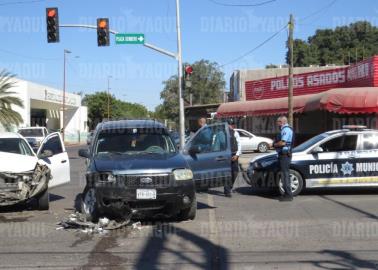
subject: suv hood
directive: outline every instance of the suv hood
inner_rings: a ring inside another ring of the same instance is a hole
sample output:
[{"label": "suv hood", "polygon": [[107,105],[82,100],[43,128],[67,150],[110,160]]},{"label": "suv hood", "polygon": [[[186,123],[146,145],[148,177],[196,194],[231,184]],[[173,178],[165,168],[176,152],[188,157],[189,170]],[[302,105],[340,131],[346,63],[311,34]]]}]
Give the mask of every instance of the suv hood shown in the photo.
[{"label": "suv hood", "polygon": [[188,164],[182,155],[178,153],[174,154],[152,154],[130,155],[108,155],[94,158],[94,166],[96,167],[96,171],[101,172],[114,172],[127,173],[124,171],[141,171],[150,173],[157,172],[161,173],[163,172],[167,172],[171,173],[173,169],[182,168],[189,168]]}]

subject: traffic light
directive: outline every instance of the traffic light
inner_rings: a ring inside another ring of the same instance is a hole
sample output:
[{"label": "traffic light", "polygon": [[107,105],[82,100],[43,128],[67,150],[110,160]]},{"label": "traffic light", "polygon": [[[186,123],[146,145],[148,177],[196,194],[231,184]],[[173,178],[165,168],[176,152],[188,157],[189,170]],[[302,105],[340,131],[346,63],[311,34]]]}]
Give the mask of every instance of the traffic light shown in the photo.
[{"label": "traffic light", "polygon": [[108,46],[110,45],[109,34],[109,19],[107,18],[100,18],[98,19],[97,20],[97,34],[98,46]]},{"label": "traffic light", "polygon": [[48,43],[55,43],[59,42],[59,23],[58,8],[46,8],[46,14],[47,34],[47,39]]},{"label": "traffic light", "polygon": [[184,77],[185,83],[185,87],[190,88],[192,86],[191,79],[191,77],[190,79],[192,72],[193,74],[193,70],[192,66],[188,65],[186,66],[185,67],[185,79]]}]

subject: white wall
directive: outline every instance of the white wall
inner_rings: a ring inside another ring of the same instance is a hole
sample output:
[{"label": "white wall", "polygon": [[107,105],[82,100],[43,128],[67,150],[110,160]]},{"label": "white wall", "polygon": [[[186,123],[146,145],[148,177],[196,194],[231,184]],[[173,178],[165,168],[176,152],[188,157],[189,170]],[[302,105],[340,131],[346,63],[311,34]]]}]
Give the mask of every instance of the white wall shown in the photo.
[{"label": "white wall", "polygon": [[[27,81],[19,79],[13,79],[16,83],[15,86],[10,90],[16,93],[15,95],[21,98],[24,104],[24,109],[13,105],[13,109],[21,114],[24,122],[19,127],[26,127],[30,126],[30,116],[31,108],[40,109],[44,109],[47,111],[46,115],[48,128],[60,128],[60,121],[62,105],[63,93],[61,90]],[[70,93],[65,93],[66,106],[65,115],[66,121],[66,126],[65,131],[73,136],[68,136],[74,141],[77,137],[82,137],[81,133],[87,132],[87,128],[86,124],[88,120],[87,115],[87,107],[81,106],[81,97],[82,96]],[[0,131],[4,131],[4,127],[0,126]],[[13,127],[13,131],[16,131],[18,127]]]}]

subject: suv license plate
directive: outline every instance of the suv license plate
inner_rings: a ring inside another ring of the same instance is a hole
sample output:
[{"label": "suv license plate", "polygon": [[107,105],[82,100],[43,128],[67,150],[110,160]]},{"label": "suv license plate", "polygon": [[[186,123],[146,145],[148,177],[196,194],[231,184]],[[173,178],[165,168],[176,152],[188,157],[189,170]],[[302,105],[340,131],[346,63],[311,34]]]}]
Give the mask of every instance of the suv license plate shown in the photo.
[{"label": "suv license plate", "polygon": [[137,189],[136,192],[136,198],[139,199],[156,199],[156,190],[154,189]]}]

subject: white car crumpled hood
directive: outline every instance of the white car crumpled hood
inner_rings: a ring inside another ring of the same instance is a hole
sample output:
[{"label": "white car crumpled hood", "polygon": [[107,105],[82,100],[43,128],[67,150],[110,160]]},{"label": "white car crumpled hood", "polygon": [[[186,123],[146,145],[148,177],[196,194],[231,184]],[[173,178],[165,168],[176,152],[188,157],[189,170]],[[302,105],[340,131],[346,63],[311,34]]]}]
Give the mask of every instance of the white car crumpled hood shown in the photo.
[{"label": "white car crumpled hood", "polygon": [[39,159],[35,156],[29,156],[4,152],[0,152],[0,172],[22,173],[23,172],[30,171],[34,170]]}]

